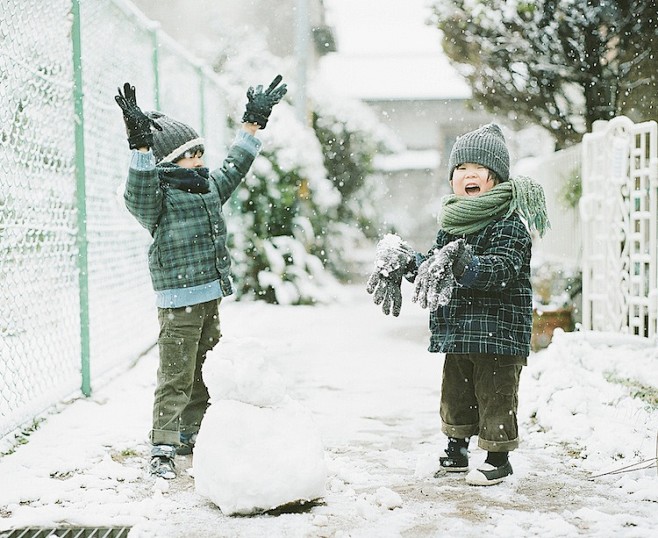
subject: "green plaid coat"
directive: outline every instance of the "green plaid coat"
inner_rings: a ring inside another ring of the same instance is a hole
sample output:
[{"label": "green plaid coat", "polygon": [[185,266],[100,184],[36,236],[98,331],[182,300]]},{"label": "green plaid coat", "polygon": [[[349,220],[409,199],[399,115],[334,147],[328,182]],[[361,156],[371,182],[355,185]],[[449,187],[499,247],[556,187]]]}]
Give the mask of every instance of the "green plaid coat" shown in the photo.
[{"label": "green plaid coat", "polygon": [[144,228],[148,230],[154,239],[148,254],[149,268],[154,290],[180,289],[200,285],[219,280],[223,295],[227,296],[233,292],[229,276],[230,268],[230,257],[226,246],[227,232],[222,206],[230,197],[247,173],[254,159],[253,155],[240,146],[232,145],[221,167],[212,171],[210,175],[210,191],[205,194],[195,194],[173,188],[161,189],[157,168],[143,171],[130,168],[124,196],[126,206]]},{"label": "green plaid coat", "polygon": [[[454,291],[451,301],[445,306],[430,313],[430,326],[431,336],[429,350],[433,352],[456,353],[479,353],[495,355],[511,355],[527,357],[530,352],[530,343],[532,327],[532,290],[530,280],[530,265],[532,241],[526,227],[517,214],[493,222],[479,232],[464,236],[467,244],[471,246],[476,257],[475,263],[469,266]],[[435,243],[428,255],[459,237],[439,229]]]}]

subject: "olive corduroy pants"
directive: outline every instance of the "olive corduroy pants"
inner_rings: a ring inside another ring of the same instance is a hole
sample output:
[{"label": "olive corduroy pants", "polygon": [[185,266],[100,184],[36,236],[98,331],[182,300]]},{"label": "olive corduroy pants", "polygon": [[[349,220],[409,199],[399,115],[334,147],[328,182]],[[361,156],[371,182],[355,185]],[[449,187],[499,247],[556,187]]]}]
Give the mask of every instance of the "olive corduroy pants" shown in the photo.
[{"label": "olive corduroy pants", "polygon": [[207,389],[202,377],[202,368],[207,352],[213,348],[221,337],[219,316],[218,310],[220,299],[181,308],[158,308],[160,331],[158,340],[159,354],[159,363],[153,408],[153,421],[150,437],[152,444],[164,444],[176,446],[180,445],[180,433],[192,434],[198,431],[203,417],[208,406],[209,397]]},{"label": "olive corduroy pants", "polygon": [[524,357],[487,355],[483,354],[446,354],[443,372],[440,413],[443,433],[450,437],[465,438],[478,435],[478,447],[493,452],[509,452],[518,447],[518,432],[517,417],[519,381],[522,368],[528,360]]}]

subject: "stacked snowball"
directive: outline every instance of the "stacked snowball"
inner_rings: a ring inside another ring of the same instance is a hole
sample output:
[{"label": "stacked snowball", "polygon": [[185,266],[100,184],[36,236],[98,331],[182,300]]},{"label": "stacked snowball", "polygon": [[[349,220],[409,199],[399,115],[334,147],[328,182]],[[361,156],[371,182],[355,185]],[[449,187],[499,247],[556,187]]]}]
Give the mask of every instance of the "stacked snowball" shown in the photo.
[{"label": "stacked snowball", "polygon": [[262,346],[253,341],[223,341],[214,353],[209,354],[203,369],[203,376],[209,392],[211,404],[202,422],[195,446],[193,468],[196,491],[216,504],[224,514],[247,514],[269,510],[289,503],[315,500],[324,496],[326,476],[324,452],[320,434],[309,411],[288,395],[285,380],[265,360]]}]

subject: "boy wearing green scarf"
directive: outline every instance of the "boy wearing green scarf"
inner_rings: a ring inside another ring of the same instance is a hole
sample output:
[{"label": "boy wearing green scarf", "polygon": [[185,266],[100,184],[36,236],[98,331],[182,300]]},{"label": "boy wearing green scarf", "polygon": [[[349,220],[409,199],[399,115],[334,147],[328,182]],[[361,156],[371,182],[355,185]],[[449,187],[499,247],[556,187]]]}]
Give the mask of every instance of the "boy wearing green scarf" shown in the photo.
[{"label": "boy wearing green scarf", "polygon": [[496,124],[488,124],[457,139],[449,158],[450,180],[454,194],[444,198],[439,219],[440,228],[433,246],[425,257],[419,254],[397,236],[388,234],[378,244],[374,270],[366,287],[386,314],[399,315],[401,304],[400,286],[403,277],[415,283],[413,301],[430,310],[430,351],[445,353],[440,410],[443,431],[448,437],[446,456],[440,458],[441,472],[469,472],[468,447],[470,437],[477,435],[479,447],[487,451],[486,462],[466,474],[466,482],[472,485],[493,485],[514,473],[507,454],[518,446],[517,408],[520,373],[529,356],[532,325],[532,291],[530,282],[531,230],[542,235],[549,225],[542,188],[529,178],[509,178],[509,154],[502,132]]}]

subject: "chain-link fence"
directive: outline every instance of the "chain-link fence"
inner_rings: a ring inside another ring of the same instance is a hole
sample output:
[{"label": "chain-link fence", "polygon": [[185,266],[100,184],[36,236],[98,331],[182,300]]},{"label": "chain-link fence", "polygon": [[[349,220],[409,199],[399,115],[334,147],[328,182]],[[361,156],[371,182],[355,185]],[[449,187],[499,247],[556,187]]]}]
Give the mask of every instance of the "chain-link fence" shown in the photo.
[{"label": "chain-link fence", "polygon": [[[204,67],[182,52],[177,45],[125,0],[3,0],[0,27],[0,299],[0,440],[60,400],[78,392],[87,393],[118,369],[125,369],[139,354],[153,345],[157,336],[156,313],[147,268],[148,235],[127,212],[118,193],[127,173],[129,156],[121,114],[113,99],[118,86],[129,80],[138,88],[138,100],[145,109],[160,109],[197,127],[215,149],[223,146],[224,124],[221,120],[224,103],[218,80]],[[207,155],[212,167],[213,154]]]}]

